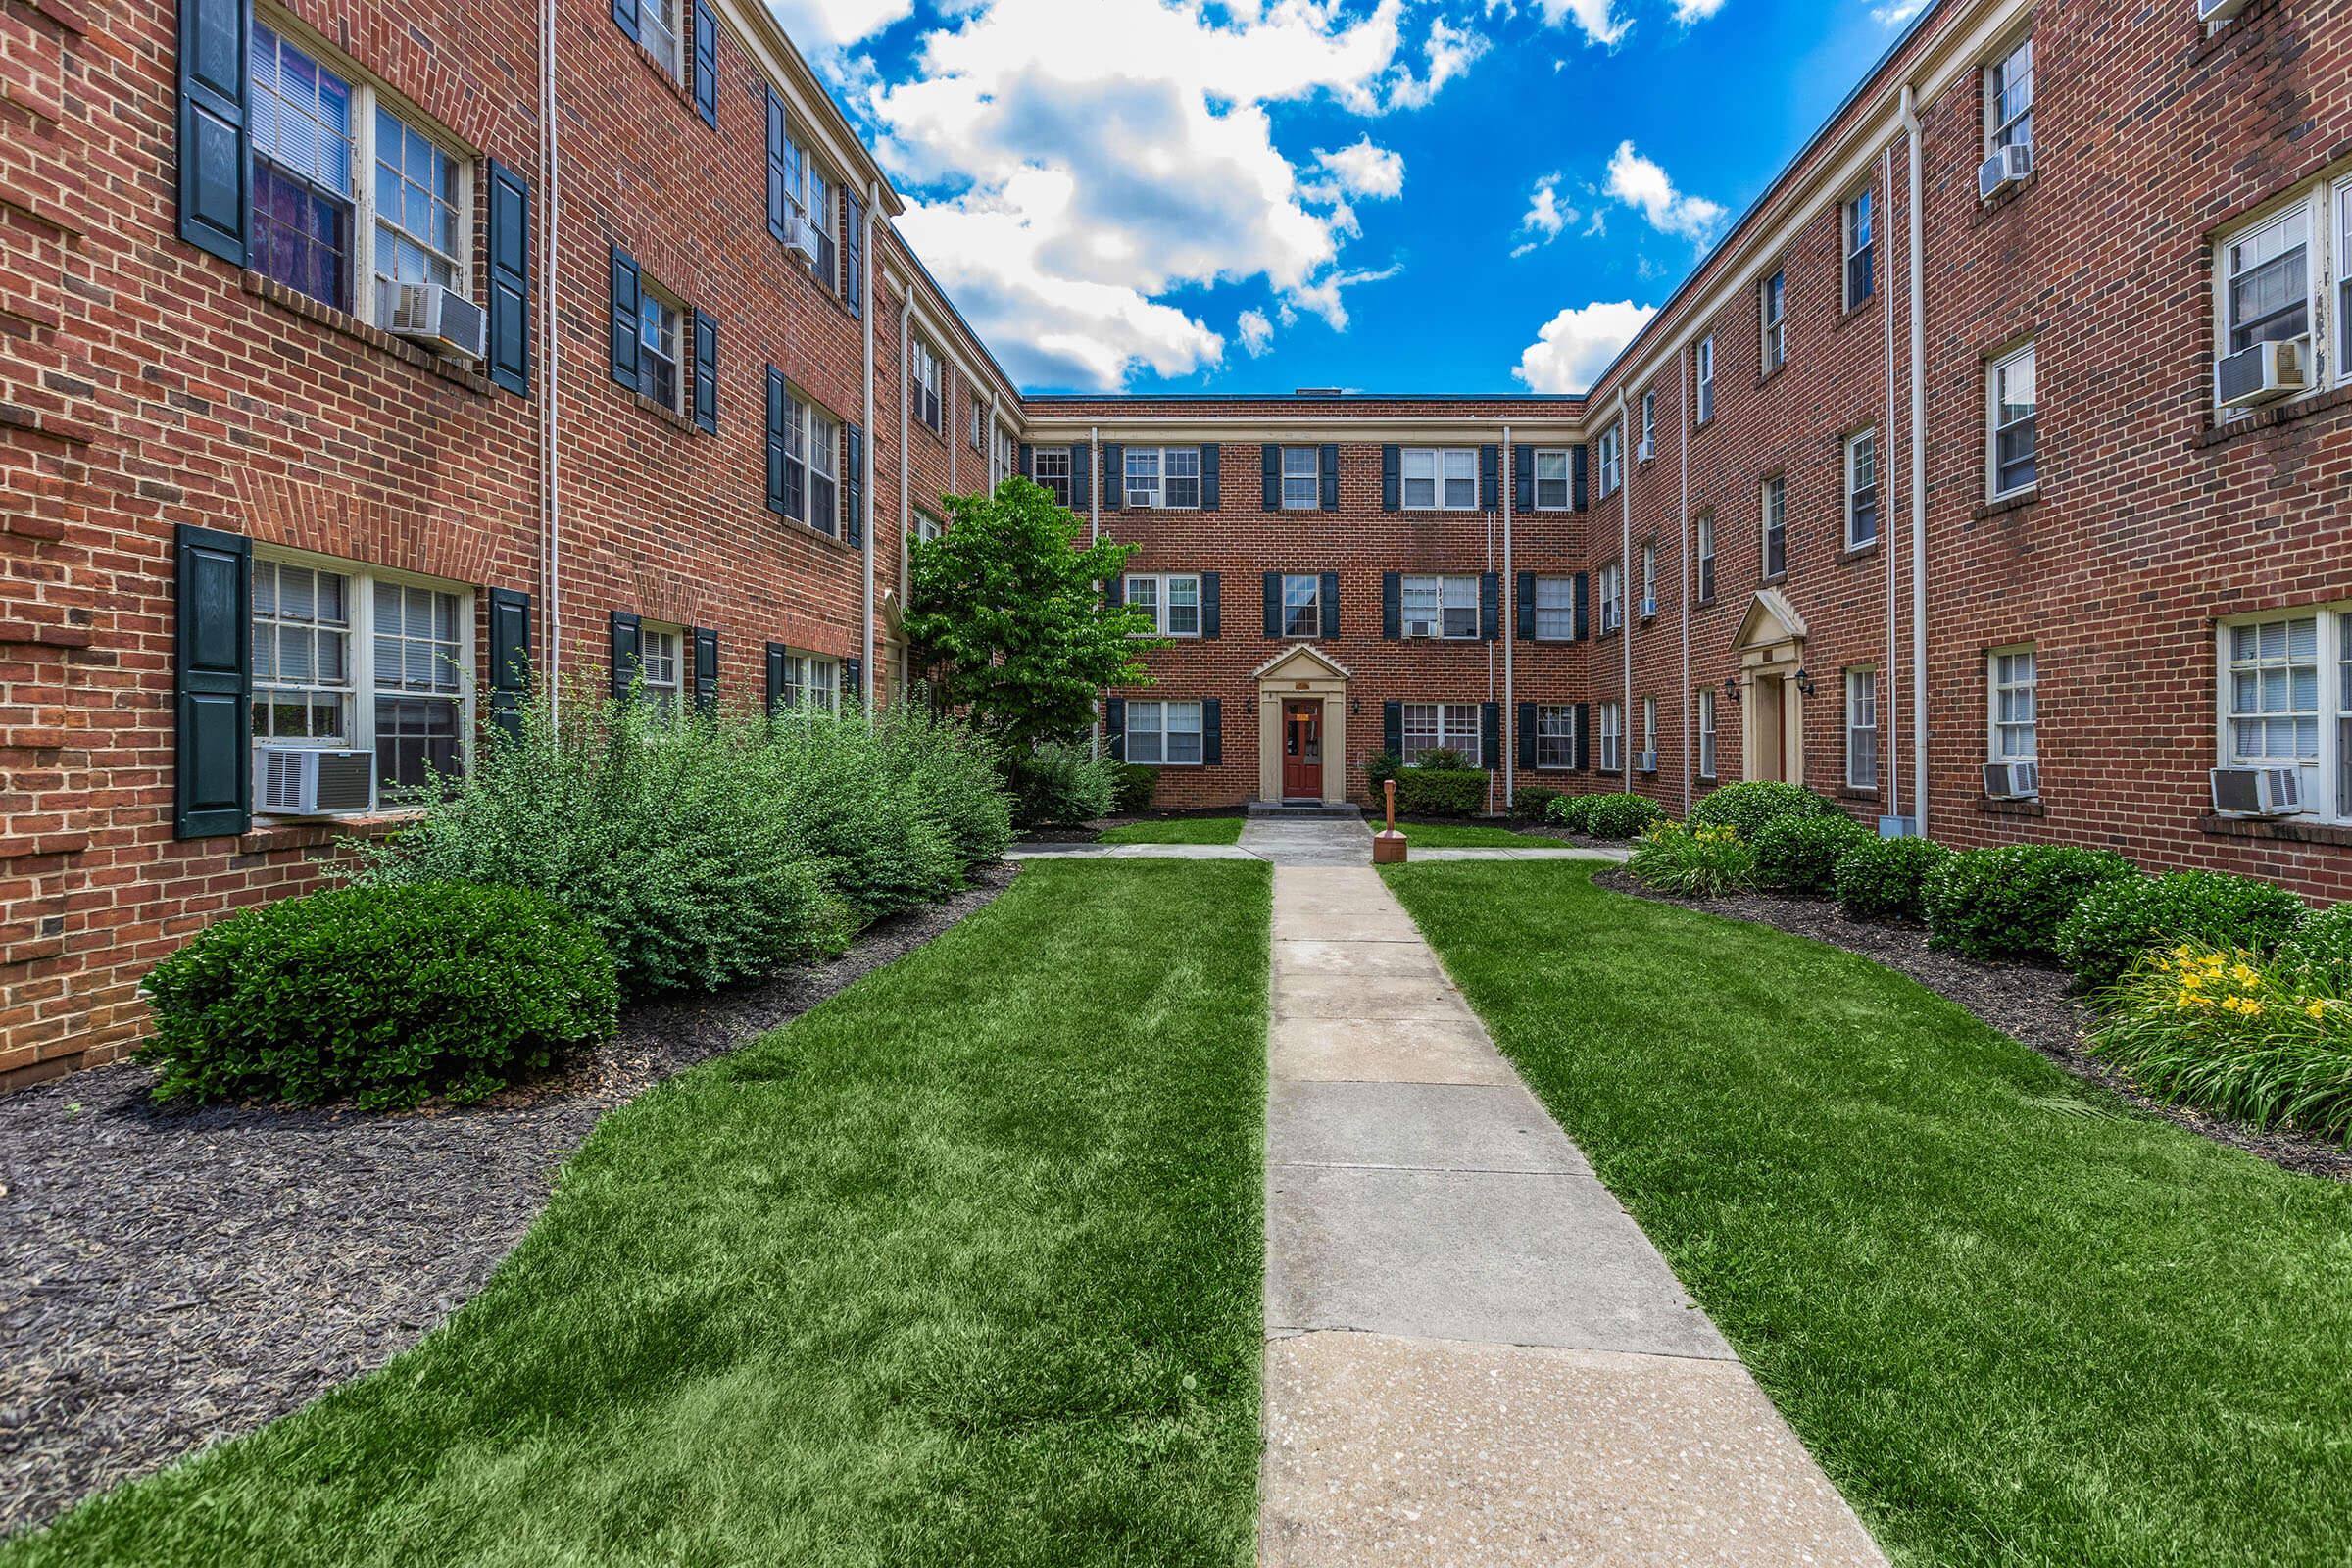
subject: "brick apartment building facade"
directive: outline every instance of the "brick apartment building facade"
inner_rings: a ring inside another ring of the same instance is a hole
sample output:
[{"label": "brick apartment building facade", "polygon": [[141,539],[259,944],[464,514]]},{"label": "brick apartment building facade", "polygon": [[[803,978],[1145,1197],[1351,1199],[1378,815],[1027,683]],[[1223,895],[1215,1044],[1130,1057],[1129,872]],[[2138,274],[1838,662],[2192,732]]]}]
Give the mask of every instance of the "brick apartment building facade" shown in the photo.
[{"label": "brick apartment building facade", "polygon": [[[1678,811],[1724,779],[1791,776],[1953,844],[2047,839],[2117,846],[2143,863],[2245,869],[2331,900],[2352,891],[2352,575],[2341,566],[2352,458],[2352,2],[2253,0],[2217,24],[2176,0],[2123,14],[2080,0],[1946,0],[1931,9],[1585,397],[1023,398],[891,228],[898,196],[765,10],[752,0],[409,0],[389,10],[323,0],[21,0],[0,25],[0,1088],[121,1054],[142,1027],[136,981],[157,957],[226,909],[315,884],[337,837],[397,822],[397,786],[463,758],[532,656],[591,683],[635,669],[666,704],[895,691],[905,539],[1017,466],[1065,495],[1086,525],[1141,546],[1121,592],[1175,633],[1150,687],[1105,696],[1105,731],[1126,756],[1161,762],[1165,803],[1362,797],[1369,754],[1451,744],[1494,763],[1497,809],[1513,785],[1642,790]],[[2207,770],[2228,762],[2292,771],[2305,810],[2267,819],[2214,813]],[[2218,407],[2216,363],[2263,340],[2306,385],[2241,415]],[[354,808],[332,819],[291,808],[307,783]]]}]

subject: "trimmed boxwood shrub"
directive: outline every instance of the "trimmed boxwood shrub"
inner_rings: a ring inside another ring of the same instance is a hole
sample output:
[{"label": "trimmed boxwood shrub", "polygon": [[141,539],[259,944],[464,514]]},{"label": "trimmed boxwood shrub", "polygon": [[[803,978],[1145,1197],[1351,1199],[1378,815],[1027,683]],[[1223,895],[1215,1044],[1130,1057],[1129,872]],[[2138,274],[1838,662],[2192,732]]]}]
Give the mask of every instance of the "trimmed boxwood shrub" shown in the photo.
[{"label": "trimmed boxwood shrub", "polygon": [[1690,812],[1690,825],[1730,825],[1752,844],[1767,822],[1788,818],[1817,817],[1843,813],[1836,804],[1800,786],[1778,781],[1763,780],[1737,783],[1721,787],[1704,798]]},{"label": "trimmed boxwood shrub", "polygon": [[2295,931],[2306,911],[2301,900],[2286,890],[2251,877],[2192,869],[2116,882],[2090,889],[2060,926],[2057,941],[2058,955],[2087,987],[2106,987],[2122,977],[2147,951],[2180,942],[2193,942],[2219,948],[2268,952]]},{"label": "trimmed boxwood shrub", "polygon": [[2352,904],[2340,904],[2308,915],[2295,932],[2281,943],[2278,957],[2304,991],[2335,998],[2352,998]]},{"label": "trimmed boxwood shrub", "polygon": [[1583,797],[1579,831],[1595,838],[1628,840],[1636,838],[1651,826],[1666,820],[1667,814],[1655,802],[1637,794],[1618,792]]},{"label": "trimmed boxwood shrub", "polygon": [[1593,797],[1583,795],[1564,795],[1550,803],[1548,814],[1551,821],[1575,833],[1589,834],[1589,806]]},{"label": "trimmed boxwood shrub", "polygon": [[1474,768],[1418,765],[1400,769],[1396,775],[1396,808],[1400,815],[1465,817],[1479,814],[1486,808],[1490,774]]},{"label": "trimmed boxwood shrub", "polygon": [[1933,942],[1972,958],[2056,959],[2059,928],[2087,892],[2102,885],[2133,878],[2137,874],[2124,858],[2112,852],[2052,845],[2019,845],[1958,852],[1933,869],[1923,883],[1923,900]]},{"label": "trimmed boxwood shrub", "polygon": [[1766,822],[1754,836],[1758,879],[1765,885],[1796,894],[1826,894],[1832,890],[1839,860],[1861,841],[1877,836],[1842,812],[1833,816],[1782,817]]},{"label": "trimmed boxwood shrub", "polygon": [[1133,815],[1150,809],[1154,802],[1159,770],[1151,764],[1122,764],[1114,804],[1118,814]]},{"label": "trimmed boxwood shrub", "polygon": [[246,909],[208,927],[151,971],[144,984],[156,1027],[138,1054],[158,1068],[157,1099],[262,1100],[316,1103],[349,1097],[369,1110],[407,1106],[437,1091],[459,1100],[475,1100],[552,1062],[560,1054],[607,1041],[616,1028],[619,989],[612,953],[594,929],[551,900],[525,890],[448,882],[331,889]]},{"label": "trimmed boxwood shrub", "polygon": [[1836,894],[1846,915],[1857,918],[1925,919],[1923,884],[1928,874],[1954,852],[1920,837],[1883,838],[1873,835],[1855,841],[1838,860],[1834,880]]},{"label": "trimmed boxwood shrub", "polygon": [[1376,805],[1383,800],[1383,784],[1397,776],[1404,766],[1401,760],[1396,753],[1383,750],[1374,754],[1365,762],[1365,770],[1369,783],[1371,796]]},{"label": "trimmed boxwood shrub", "polygon": [[1516,819],[1524,821],[1543,821],[1547,819],[1553,804],[1563,798],[1558,790],[1544,786],[1522,785],[1513,791],[1511,799],[1511,815]]}]

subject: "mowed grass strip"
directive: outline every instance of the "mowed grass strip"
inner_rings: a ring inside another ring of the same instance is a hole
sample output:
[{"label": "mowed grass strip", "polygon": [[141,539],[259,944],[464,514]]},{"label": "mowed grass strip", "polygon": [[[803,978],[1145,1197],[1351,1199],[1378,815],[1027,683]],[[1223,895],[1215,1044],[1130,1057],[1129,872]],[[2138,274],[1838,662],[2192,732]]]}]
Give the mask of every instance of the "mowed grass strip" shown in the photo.
[{"label": "mowed grass strip", "polygon": [[1244,826],[1244,818],[1233,817],[1199,817],[1137,821],[1104,830],[1098,842],[1113,844],[1232,845],[1238,843]]},{"label": "mowed grass strip", "polygon": [[674,1080],[606,1119],[563,1175],[551,1208],[478,1298],[407,1356],[284,1421],[80,1507],[50,1531],[0,1549],[5,1564],[791,1565],[1250,1563],[1254,1553],[1261,1249],[1261,1141],[1270,877],[1255,862],[1029,864],[996,905],[760,1043]]},{"label": "mowed grass strip", "polygon": [[2352,1188],[2286,1172],[2125,1107],[1912,982],[1862,958],[1783,933],[1608,893],[1576,864],[1449,863],[1396,869],[1391,883],[1511,1058],[1670,1260],[1897,1562],[1945,1564],[2341,1564],[2352,1554]]},{"label": "mowed grass strip", "polygon": [[[1397,829],[1407,840],[1408,846],[1433,849],[1475,848],[1573,849],[1577,847],[1566,840],[1520,832],[1506,827],[1475,823],[1449,823],[1400,822]],[[1374,818],[1371,824],[1377,832],[1385,824]]]}]

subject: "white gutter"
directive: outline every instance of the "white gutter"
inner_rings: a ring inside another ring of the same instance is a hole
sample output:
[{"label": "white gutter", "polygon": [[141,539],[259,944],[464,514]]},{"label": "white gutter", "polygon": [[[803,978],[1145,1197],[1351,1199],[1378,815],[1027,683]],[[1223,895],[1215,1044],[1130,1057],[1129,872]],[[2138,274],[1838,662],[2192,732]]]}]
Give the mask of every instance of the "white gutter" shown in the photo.
[{"label": "white gutter", "polygon": [[1928,783],[1927,612],[1926,417],[1924,376],[1925,349],[1921,130],[1912,88],[1906,82],[1901,95],[1901,121],[1909,143],[1908,205],[1911,430],[1910,437],[1912,554],[1912,679],[1915,832],[1924,838],[1929,832]]},{"label": "white gutter", "polygon": [[863,529],[863,700],[869,725],[882,678],[875,660],[876,564],[874,458],[875,405],[874,313],[876,308],[875,271],[875,214],[879,205],[879,183],[869,180],[868,197],[861,219],[865,230],[860,237],[860,273],[863,372],[863,403],[860,484],[865,522]]},{"label": "white gutter", "polygon": [[1515,791],[1515,759],[1519,738],[1516,728],[1514,643],[1519,629],[1515,623],[1517,605],[1513,567],[1513,488],[1515,472],[1512,426],[1504,424],[1497,478],[1501,490],[1502,545],[1502,568],[1498,591],[1503,605],[1510,612],[1501,616],[1503,669],[1502,725],[1505,742],[1502,748],[1504,812],[1508,815]]},{"label": "white gutter", "polygon": [[[1896,551],[1890,528],[1893,512],[1891,504],[1882,508],[1882,543],[1886,556],[1886,686],[1885,708],[1887,742],[1885,754],[1887,789],[1885,815],[1900,817],[1900,784],[1898,582]],[[1886,416],[1882,427],[1887,434],[1880,456],[1881,481],[1891,503],[1894,476],[1888,454],[1896,419],[1894,290],[1884,290]],[[1891,141],[1883,150],[1883,188],[1892,197]]]},{"label": "white gutter", "polygon": [[540,38],[544,171],[542,251],[540,258],[541,391],[541,455],[544,508],[542,564],[542,649],[551,727],[560,723],[560,558],[561,497],[558,459],[558,374],[557,245],[560,197],[559,124],[556,110],[556,52],[555,0],[542,0]]},{"label": "white gutter", "polygon": [[1619,440],[1621,540],[1619,592],[1623,612],[1620,629],[1623,639],[1623,685],[1620,714],[1620,760],[1625,793],[1633,792],[1633,754],[1631,748],[1634,614],[1635,605],[1631,595],[1633,559],[1631,547],[1631,482],[1633,467],[1627,438],[1629,433],[1627,397],[1622,384],[1617,393],[1616,432]]}]

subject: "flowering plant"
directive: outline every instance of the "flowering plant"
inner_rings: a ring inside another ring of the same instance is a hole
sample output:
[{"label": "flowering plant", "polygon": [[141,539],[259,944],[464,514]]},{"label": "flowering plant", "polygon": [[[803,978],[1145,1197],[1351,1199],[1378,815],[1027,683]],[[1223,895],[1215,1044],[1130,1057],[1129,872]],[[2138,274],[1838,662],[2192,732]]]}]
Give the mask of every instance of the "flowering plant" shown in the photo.
[{"label": "flowering plant", "polygon": [[1756,873],[1755,852],[1735,828],[1720,823],[1691,826],[1661,820],[1641,833],[1628,863],[1628,870],[1647,886],[1682,896],[1711,897],[1753,889]]}]

